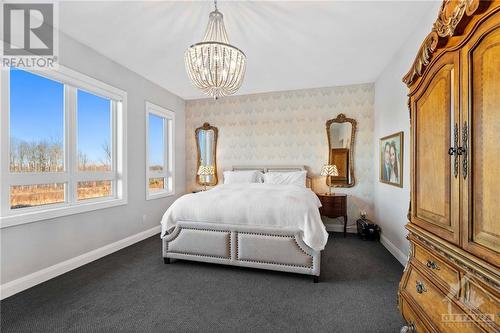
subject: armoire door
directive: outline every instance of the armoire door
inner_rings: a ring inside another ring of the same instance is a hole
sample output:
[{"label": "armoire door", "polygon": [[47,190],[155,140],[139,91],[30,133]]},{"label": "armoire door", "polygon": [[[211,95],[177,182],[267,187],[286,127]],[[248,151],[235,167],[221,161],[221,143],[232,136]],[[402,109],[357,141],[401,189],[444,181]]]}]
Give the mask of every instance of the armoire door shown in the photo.
[{"label": "armoire door", "polygon": [[455,244],[459,244],[460,239],[459,216],[459,182],[458,167],[459,157],[454,149],[459,136],[459,68],[459,53],[445,53],[430,69],[423,82],[419,84],[415,93],[411,96],[412,152],[412,222],[437,235]]},{"label": "armoire door", "polygon": [[500,26],[496,22],[500,22],[500,12],[497,12],[496,17],[487,21],[482,25],[463,49],[462,53],[464,61],[463,83],[464,97],[463,121],[462,126],[466,132],[462,143],[467,154],[463,156],[463,160],[461,173],[463,180],[463,220],[462,241],[464,249],[500,267]]}]

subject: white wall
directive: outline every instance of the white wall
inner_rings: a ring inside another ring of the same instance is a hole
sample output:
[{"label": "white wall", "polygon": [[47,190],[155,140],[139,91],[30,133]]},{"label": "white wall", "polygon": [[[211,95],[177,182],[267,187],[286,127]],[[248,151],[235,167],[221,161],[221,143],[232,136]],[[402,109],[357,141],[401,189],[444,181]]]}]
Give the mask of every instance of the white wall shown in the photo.
[{"label": "white wall", "polygon": [[[61,34],[60,39],[60,61],[63,65],[128,92],[127,124],[128,164],[128,205],[5,228],[1,230],[1,273],[0,277],[2,285],[9,282],[93,250],[149,229],[159,225],[161,216],[174,199],[185,192],[185,102],[180,98],[122,66],[97,53],[93,50]],[[145,200],[145,104],[146,100],[176,112],[176,196],[148,201]],[[158,247],[158,259],[162,251]]]},{"label": "white wall", "polygon": [[[375,82],[374,148],[375,162],[374,175],[375,179],[374,194],[375,220],[382,228],[382,242],[401,263],[405,262],[408,254],[408,242],[406,238],[407,233],[404,227],[407,222],[407,215],[410,197],[409,176],[409,165],[410,161],[409,148],[410,131],[409,114],[407,103],[407,87],[402,81],[402,77],[406,74],[414,60],[421,43],[431,30],[432,25],[436,18],[441,2],[436,2],[425,16],[421,20],[417,28],[407,39],[391,60],[386,68]],[[379,147],[379,138],[404,130],[404,151],[403,188],[396,187],[382,183],[378,181],[380,160]]]},{"label": "white wall", "polygon": [[[349,224],[354,224],[359,215],[360,210],[367,211],[370,215],[373,211],[373,168],[374,162],[372,146],[373,138],[373,116],[374,88],[373,84],[356,85],[264,93],[229,97],[217,100],[209,99],[194,100],[186,102],[186,177],[188,191],[200,187],[195,183],[196,159],[195,129],[207,122],[219,129],[217,152],[217,160],[219,183],[222,183],[222,170],[228,170],[234,165],[305,165],[313,179],[313,189],[318,192],[327,192],[325,177],[318,176],[322,165],[327,163],[329,154],[326,127],[326,121],[343,112],[347,117],[356,119],[358,124],[354,151],[356,186],[349,188],[335,188],[336,192],[349,194],[348,201]],[[331,226],[329,230],[338,230],[336,226]],[[336,221],[327,220],[328,225]]]}]

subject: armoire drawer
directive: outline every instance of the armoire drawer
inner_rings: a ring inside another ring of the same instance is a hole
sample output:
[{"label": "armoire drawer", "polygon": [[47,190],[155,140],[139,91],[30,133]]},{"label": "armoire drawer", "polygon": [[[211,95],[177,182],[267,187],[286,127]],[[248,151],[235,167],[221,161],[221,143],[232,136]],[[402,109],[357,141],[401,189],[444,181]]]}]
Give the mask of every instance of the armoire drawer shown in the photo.
[{"label": "armoire drawer", "polygon": [[491,319],[494,324],[491,325],[496,327],[496,331],[500,333],[500,301],[498,296],[494,295],[494,290],[490,291],[479,283],[474,282],[467,279],[465,283],[463,283],[462,302],[468,307],[476,310],[480,312],[480,316]]},{"label": "armoire drawer", "polygon": [[409,275],[403,288],[415,301],[421,308],[421,311],[427,315],[440,332],[460,333],[473,332],[484,332],[477,324],[473,323],[469,318],[448,296],[443,293],[430,281],[414,267],[410,265],[408,273]]},{"label": "armoire drawer", "polygon": [[452,290],[454,291],[453,296],[458,298],[458,291],[460,278],[459,271],[447,264],[436,256],[432,254],[427,250],[419,245],[415,244],[414,251],[414,257],[423,265],[425,270],[439,279],[445,284]]},{"label": "armoire drawer", "polygon": [[425,333],[430,332],[423,323],[420,316],[417,316],[414,311],[409,304],[404,298],[401,298],[400,310],[403,316],[406,321],[409,328],[409,333]]}]

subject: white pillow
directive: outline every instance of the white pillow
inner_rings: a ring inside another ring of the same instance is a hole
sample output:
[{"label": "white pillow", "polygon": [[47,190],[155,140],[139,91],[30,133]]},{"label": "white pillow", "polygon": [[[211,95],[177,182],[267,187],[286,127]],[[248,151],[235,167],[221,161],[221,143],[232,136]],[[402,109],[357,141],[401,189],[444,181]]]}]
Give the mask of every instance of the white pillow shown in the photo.
[{"label": "white pillow", "polygon": [[307,171],[299,171],[295,172],[269,172],[264,174],[264,183],[270,184],[293,185],[302,187],[306,187],[306,177]]},{"label": "white pillow", "polygon": [[264,173],[262,171],[258,170],[256,170],[256,182],[259,183],[264,183]]},{"label": "white pillow", "polygon": [[258,170],[246,170],[242,171],[223,171],[224,179],[224,184],[250,183],[262,183],[262,172]]}]

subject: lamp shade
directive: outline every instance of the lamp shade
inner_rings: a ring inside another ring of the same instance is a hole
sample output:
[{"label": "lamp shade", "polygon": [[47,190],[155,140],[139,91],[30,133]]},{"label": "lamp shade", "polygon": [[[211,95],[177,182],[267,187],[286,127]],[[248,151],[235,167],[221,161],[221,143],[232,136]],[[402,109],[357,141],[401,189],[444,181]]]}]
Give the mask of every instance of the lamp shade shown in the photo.
[{"label": "lamp shade", "polygon": [[338,171],[336,165],[323,165],[322,169],[321,170],[321,176],[338,176]]},{"label": "lamp shade", "polygon": [[201,165],[200,165],[197,172],[197,175],[207,176],[210,175],[214,175],[215,173],[215,167],[212,165],[205,166]]}]

